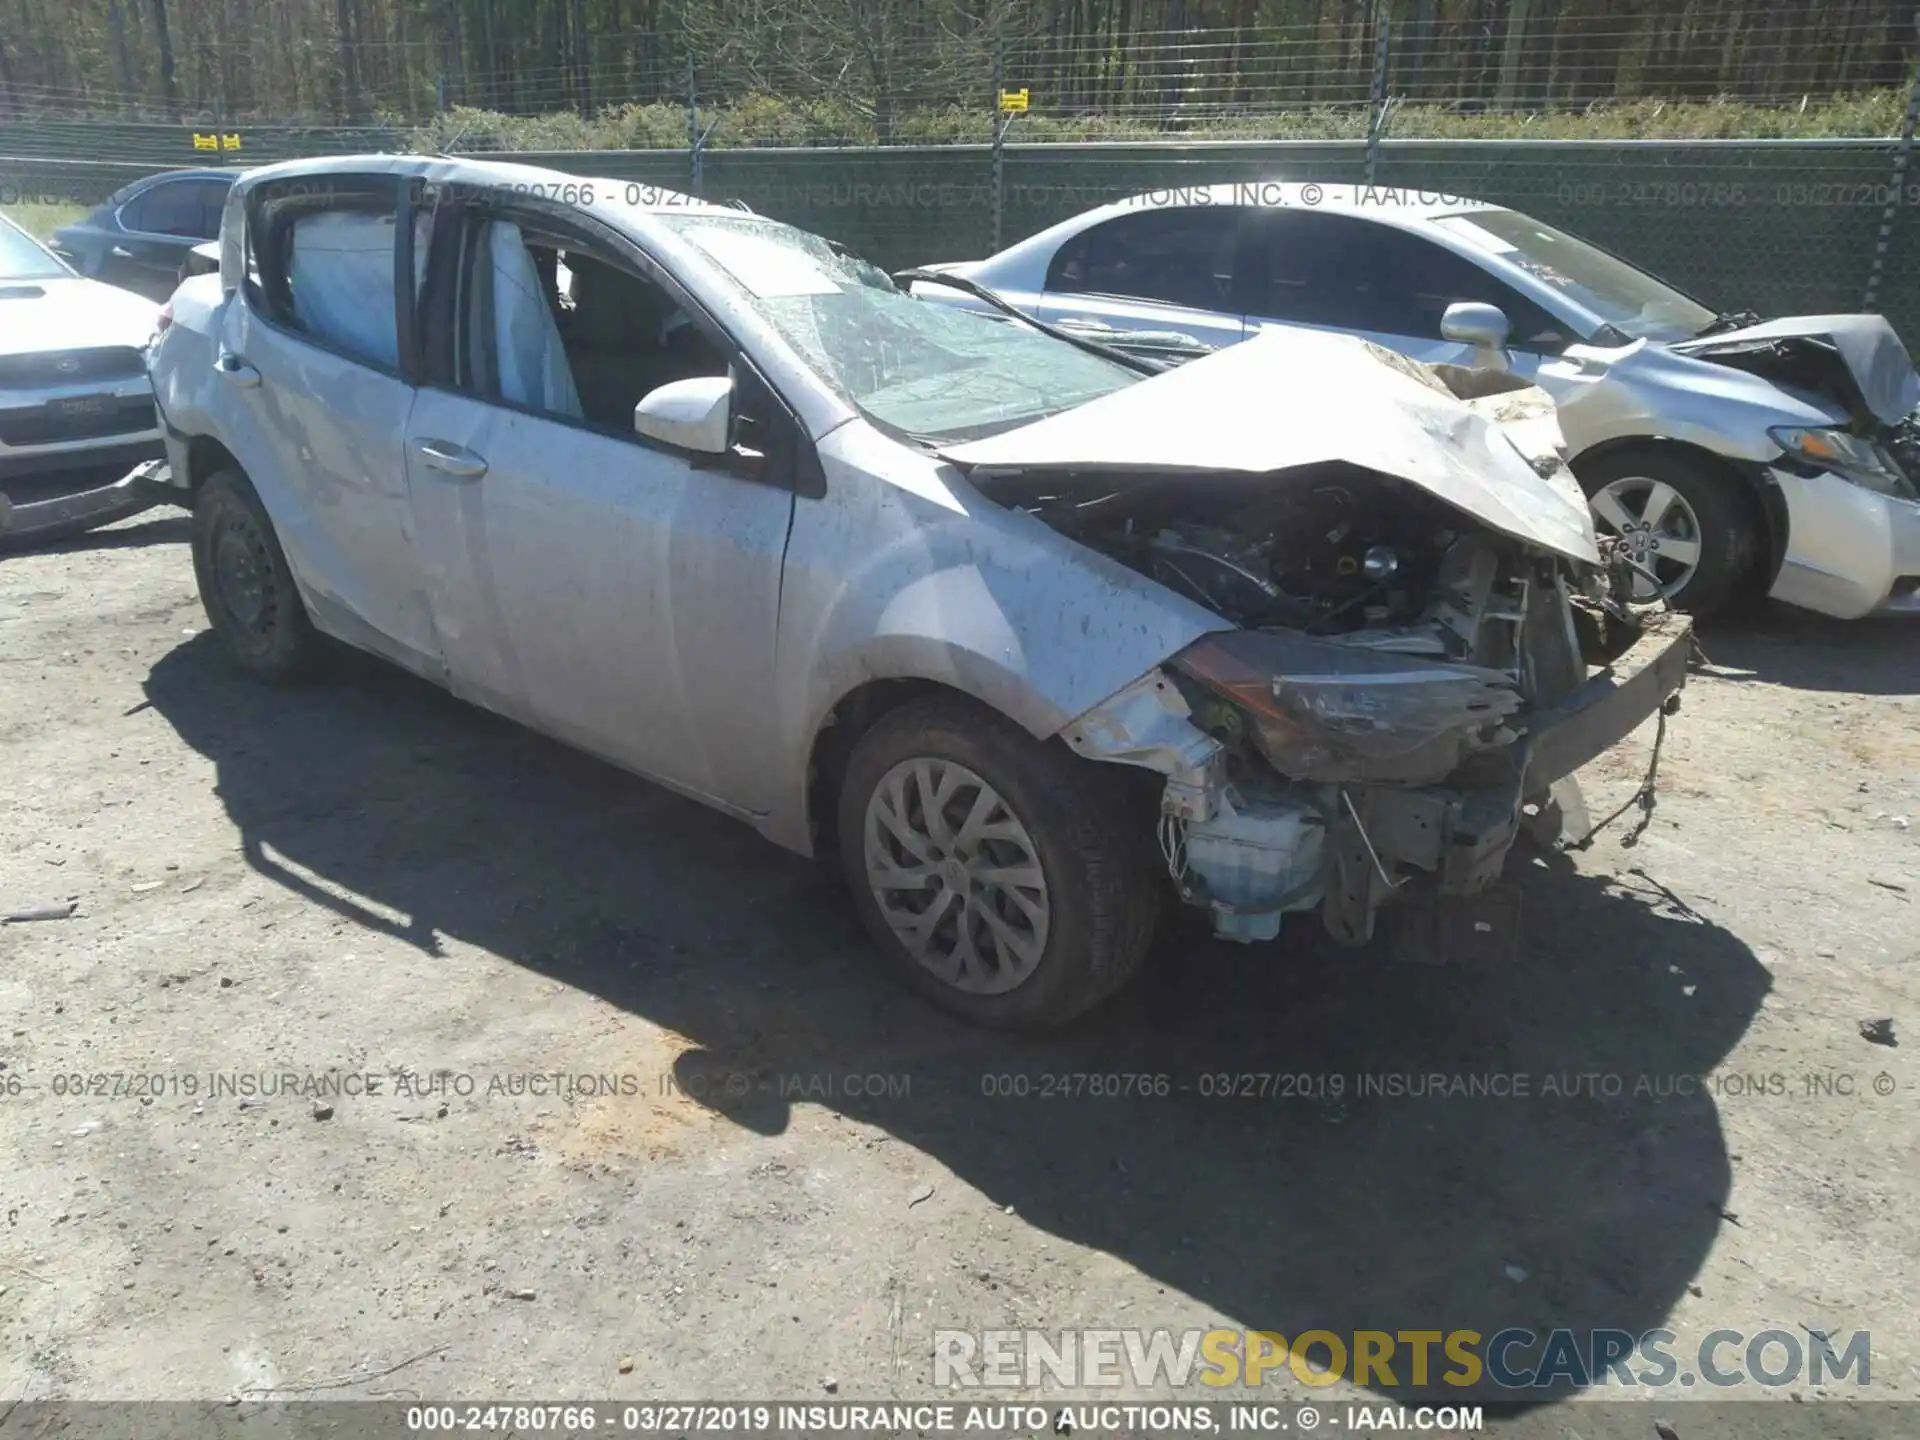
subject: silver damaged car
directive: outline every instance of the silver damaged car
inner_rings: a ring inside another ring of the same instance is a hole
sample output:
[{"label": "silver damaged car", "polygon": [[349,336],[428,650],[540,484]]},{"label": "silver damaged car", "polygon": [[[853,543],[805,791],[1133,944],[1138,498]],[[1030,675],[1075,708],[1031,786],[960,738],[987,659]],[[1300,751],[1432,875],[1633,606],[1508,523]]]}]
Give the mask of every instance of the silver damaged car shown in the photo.
[{"label": "silver damaged car", "polygon": [[885,962],[942,1006],[983,1025],[1055,1025],[1119,989],[1140,967],[1169,901],[1199,906],[1232,939],[1271,939],[1287,913],[1318,911],[1339,940],[1364,943],[1382,906],[1475,892],[1497,876],[1521,826],[1569,810],[1567,776],[1676,698],[1691,645],[1682,617],[1636,618],[1626,558],[1598,542],[1541,392],[1480,370],[1434,370],[1347,336],[1278,334],[1172,369],[1019,319],[924,303],[836,245],[782,224],[642,186],[480,162],[352,157],[251,171],[228,202],[219,271],[183,283],[151,361],[179,501],[193,508],[195,570],[211,623],[242,667],[270,681],[307,674],[330,635],[740,818],[789,849],[836,858]]}]

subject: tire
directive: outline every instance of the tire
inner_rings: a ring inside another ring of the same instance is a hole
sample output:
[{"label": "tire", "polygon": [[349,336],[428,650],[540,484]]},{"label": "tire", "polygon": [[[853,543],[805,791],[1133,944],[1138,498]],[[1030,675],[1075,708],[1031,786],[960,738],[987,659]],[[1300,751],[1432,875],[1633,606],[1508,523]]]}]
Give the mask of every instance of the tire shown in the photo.
[{"label": "tire", "polygon": [[312,674],[321,660],[320,639],[311,624],[272,525],[251,484],[238,469],[222,469],[209,477],[196,495],[193,513],[193,560],[199,594],[210,623],[238,665],[251,676],[272,683],[291,683]]},{"label": "tire", "polygon": [[[1164,893],[1153,843],[1153,811],[1128,799],[1143,795],[1129,774],[1078,759],[1057,745],[1039,742],[996,713],[961,696],[934,696],[886,713],[854,746],[837,805],[837,833],[844,871],[862,918],[890,968],[927,999],[958,1017],[994,1029],[1042,1029],[1060,1026],[1118,991],[1138,972],[1151,946]],[[908,927],[936,908],[920,959],[896,921]],[[916,869],[934,870],[923,887],[880,885],[876,873],[910,878]],[[920,849],[909,848],[887,818],[900,818]]]},{"label": "tire", "polygon": [[[1663,581],[1670,581],[1666,599],[1675,608],[1703,618],[1721,611],[1739,594],[1759,560],[1764,547],[1757,505],[1737,477],[1704,459],[1645,449],[1619,451],[1577,466],[1575,472],[1594,507],[1596,529],[1600,534],[1623,533],[1617,520],[1623,515],[1637,527],[1649,507],[1644,499],[1636,512],[1633,497],[1643,494],[1650,501],[1662,486],[1674,497],[1664,507],[1661,529],[1646,534],[1647,540],[1666,548],[1666,558],[1656,549],[1639,553]],[[1689,541],[1688,530],[1698,553],[1689,573],[1678,579],[1673,555]],[[1649,582],[1644,598],[1637,589],[1635,599],[1653,600],[1656,594]],[[1611,491],[1615,504],[1608,508],[1605,498]]]}]

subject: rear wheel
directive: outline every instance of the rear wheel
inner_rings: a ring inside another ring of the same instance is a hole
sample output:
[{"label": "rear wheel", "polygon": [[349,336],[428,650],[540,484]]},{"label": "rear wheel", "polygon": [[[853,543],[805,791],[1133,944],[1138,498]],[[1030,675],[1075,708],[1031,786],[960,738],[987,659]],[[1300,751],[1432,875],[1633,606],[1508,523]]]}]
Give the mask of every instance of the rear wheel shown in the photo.
[{"label": "rear wheel", "polygon": [[1740,589],[1759,557],[1761,542],[1758,512],[1736,478],[1708,461],[1658,451],[1636,450],[1616,453],[1577,468],[1576,473],[1588,495],[1598,534],[1619,536],[1636,567],[1632,599],[1645,604],[1661,600],[1700,617],[1722,610]]},{"label": "rear wheel", "polygon": [[1152,864],[1151,815],[1128,814],[1126,775],[1102,776],[1089,763],[1033,738],[995,713],[963,698],[943,696],[911,703],[882,717],[857,743],[849,761],[838,805],[839,852],[863,920],[894,971],[939,1006],[973,1022],[998,1028],[1038,1028],[1062,1024],[1118,990],[1137,972],[1151,944],[1163,892]]},{"label": "rear wheel", "polygon": [[194,504],[193,554],[198,591],[212,627],[244,671],[268,682],[285,683],[308,676],[320,662],[320,639],[312,627],[273,527],[249,481],[238,470],[224,469],[207,478]]}]

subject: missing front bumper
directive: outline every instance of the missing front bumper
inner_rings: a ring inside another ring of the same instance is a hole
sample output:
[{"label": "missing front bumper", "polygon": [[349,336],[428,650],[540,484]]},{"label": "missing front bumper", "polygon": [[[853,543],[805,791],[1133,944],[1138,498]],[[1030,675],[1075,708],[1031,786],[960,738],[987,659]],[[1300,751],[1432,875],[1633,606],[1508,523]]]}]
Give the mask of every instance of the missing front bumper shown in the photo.
[{"label": "missing front bumper", "polygon": [[1523,804],[1545,797],[1554,783],[1590,762],[1670,704],[1683,686],[1693,646],[1691,626],[1684,616],[1650,617],[1638,639],[1614,661],[1557,704],[1525,717],[1525,732],[1514,747],[1484,758],[1476,773],[1458,775],[1442,786],[1342,786],[1327,839],[1328,879],[1322,914],[1329,932],[1344,944],[1363,944],[1372,937],[1376,912],[1411,889],[1438,895],[1475,895],[1498,876],[1524,821]]}]

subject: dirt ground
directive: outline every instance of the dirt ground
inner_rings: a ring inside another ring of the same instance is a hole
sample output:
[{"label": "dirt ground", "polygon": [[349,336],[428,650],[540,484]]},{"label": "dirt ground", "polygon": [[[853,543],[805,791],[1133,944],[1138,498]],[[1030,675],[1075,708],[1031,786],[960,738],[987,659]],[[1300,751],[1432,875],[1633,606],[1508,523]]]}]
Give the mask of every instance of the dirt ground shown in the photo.
[{"label": "dirt ground", "polygon": [[[1669,1326],[1685,1348],[1713,1329],[1872,1332],[1871,1391],[1828,1383],[1825,1392],[1920,1401],[1920,1070],[1920,628],[1823,622],[1777,609],[1714,630],[1665,746],[1659,808],[1635,845],[1628,816],[1586,852],[1513,859],[1522,926],[1515,953],[1420,965],[1335,948],[1309,919],[1269,946],[1172,945],[1146,985],[1054,1040],[1011,1042],[952,1025],[886,981],[832,883],[735,824],[354,656],[297,692],[258,688],[225,665],[194,597],[184,516],[157,511],[58,550],[0,558],[0,913],[77,905],[70,917],[0,924],[0,1399],[274,1396],[926,1398],[935,1329],[1252,1326],[1277,1331]],[[1360,1075],[1529,1076],[1524,1098],[1357,1095]],[[1596,815],[1630,798],[1648,758],[1648,729],[1583,776]],[[1087,1096],[1050,1076],[1167,1075],[1167,1095]],[[379,1093],[246,1095],[323,1072],[377,1077]],[[1214,1076],[1304,1076],[1266,1099],[1221,1098]],[[1574,1435],[1558,1399],[1510,1422],[1512,1435]],[[1817,1403],[1818,1388],[1739,1393]],[[1860,1031],[1891,1016],[1895,1047]]]}]

